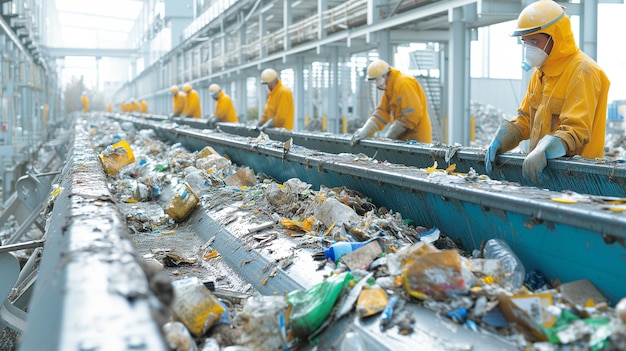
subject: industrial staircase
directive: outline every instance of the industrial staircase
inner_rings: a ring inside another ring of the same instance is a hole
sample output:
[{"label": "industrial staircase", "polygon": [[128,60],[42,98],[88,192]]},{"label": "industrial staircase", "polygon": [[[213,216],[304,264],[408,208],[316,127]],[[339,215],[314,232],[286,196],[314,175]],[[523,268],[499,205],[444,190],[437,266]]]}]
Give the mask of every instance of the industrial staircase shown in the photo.
[{"label": "industrial staircase", "polygon": [[432,70],[438,70],[439,68],[437,56],[437,52],[431,49],[419,50],[414,51],[409,54],[410,61],[409,66],[410,70],[420,72],[415,76],[421,85],[424,91],[427,100],[432,129],[432,136],[433,142],[444,142],[444,131],[442,127],[443,123],[443,109],[442,105],[443,85],[441,84],[440,77],[434,77],[427,74]]}]

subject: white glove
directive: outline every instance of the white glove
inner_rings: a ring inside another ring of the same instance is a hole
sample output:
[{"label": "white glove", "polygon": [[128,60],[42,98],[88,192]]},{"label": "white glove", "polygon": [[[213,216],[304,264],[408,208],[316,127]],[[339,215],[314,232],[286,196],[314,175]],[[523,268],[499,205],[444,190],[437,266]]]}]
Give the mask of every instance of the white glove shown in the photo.
[{"label": "white glove", "polygon": [[373,136],[379,129],[376,123],[372,119],[368,119],[368,121],[359,129],[353,134],[351,141],[351,146],[355,146],[358,143],[364,138]]},{"label": "white glove", "polygon": [[396,139],[408,129],[408,128],[404,126],[404,125],[397,121],[396,120],[389,128],[386,133],[385,137],[389,139]]}]

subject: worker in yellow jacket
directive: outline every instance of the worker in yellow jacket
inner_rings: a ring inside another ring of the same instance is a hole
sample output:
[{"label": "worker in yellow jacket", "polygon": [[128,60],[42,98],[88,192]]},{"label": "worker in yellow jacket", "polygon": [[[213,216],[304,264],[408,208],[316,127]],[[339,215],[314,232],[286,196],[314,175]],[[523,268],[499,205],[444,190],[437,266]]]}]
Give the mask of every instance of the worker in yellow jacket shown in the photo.
[{"label": "worker in yellow jacket", "polygon": [[178,86],[174,85],[169,89],[172,94],[172,96],[173,110],[170,116],[170,118],[175,117],[180,117],[183,111],[185,106],[185,102],[186,94],[183,92],[179,91],[179,90]]},{"label": "worker in yellow jacket", "polygon": [[363,126],[352,135],[352,146],[356,145],[362,139],[373,136],[377,131],[382,130],[390,123],[385,135],[386,138],[400,140],[415,140],[419,142],[428,143],[432,142],[432,132],[431,123],[424,91],[416,78],[402,73],[383,60],[378,59],[369,64],[367,71],[367,79],[375,82],[377,88],[384,91],[376,109]]},{"label": "worker in yellow jacket", "polygon": [[208,125],[210,128],[214,128],[216,123],[220,122],[233,123],[238,123],[238,118],[232,101],[229,95],[223,92],[222,88],[217,84],[211,84],[209,87],[209,92],[211,96],[216,102],[214,113],[211,117],[209,117]]},{"label": "worker in yellow jacket", "polygon": [[140,102],[140,111],[142,114],[146,114],[148,111],[148,106],[146,100],[142,99]]},{"label": "worker in yellow jacket", "polygon": [[522,67],[527,70],[536,67],[531,77],[526,94],[519,107],[516,118],[510,121],[503,120],[487,151],[485,160],[487,173],[491,172],[493,163],[497,154],[513,149],[523,140],[530,139],[530,151],[523,163],[522,169],[524,177],[534,183],[541,182],[541,173],[547,164],[547,160],[565,156],[581,155],[586,158],[603,158],[608,92],[610,83],[606,75],[596,62],[585,54],[577,47],[571,27],[570,20],[563,7],[551,0],[540,0],[525,7],[518,17],[517,26],[511,36],[520,37],[524,48],[524,60]]},{"label": "worker in yellow jacket", "polygon": [[261,75],[261,83],[266,85],[269,92],[264,110],[258,125],[261,130],[268,128],[283,128],[289,130],[293,130],[294,118],[294,105],[292,93],[287,87],[283,86],[281,81],[276,71],[272,69],[265,69]]},{"label": "worker in yellow jacket", "polygon": [[198,118],[202,118],[201,105],[199,95],[196,90],[193,89],[191,84],[188,83],[183,85],[183,90],[186,94],[185,102],[185,106],[181,114],[183,117]]},{"label": "worker in yellow jacket", "polygon": [[113,108],[113,107],[112,103],[108,103],[107,106],[107,111],[108,113],[112,112]]},{"label": "worker in yellow jacket", "polygon": [[86,93],[83,92],[81,96],[81,100],[83,107],[83,112],[85,113],[89,112],[89,100],[86,94]]},{"label": "worker in yellow jacket", "polygon": [[139,113],[141,110],[140,104],[138,100],[132,97],[130,102],[132,107],[132,111],[130,112]]}]

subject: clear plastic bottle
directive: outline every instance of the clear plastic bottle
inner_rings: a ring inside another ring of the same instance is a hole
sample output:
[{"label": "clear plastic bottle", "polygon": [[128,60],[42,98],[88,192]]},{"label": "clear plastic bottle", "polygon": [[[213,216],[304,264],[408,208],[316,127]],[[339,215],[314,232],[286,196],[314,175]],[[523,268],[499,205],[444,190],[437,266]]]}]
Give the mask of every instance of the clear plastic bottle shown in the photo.
[{"label": "clear plastic bottle", "polygon": [[505,241],[500,239],[489,239],[485,245],[483,254],[486,259],[501,259],[503,263],[503,266],[506,272],[510,273],[508,280],[514,288],[519,288],[523,285],[525,278],[525,268],[522,262]]}]

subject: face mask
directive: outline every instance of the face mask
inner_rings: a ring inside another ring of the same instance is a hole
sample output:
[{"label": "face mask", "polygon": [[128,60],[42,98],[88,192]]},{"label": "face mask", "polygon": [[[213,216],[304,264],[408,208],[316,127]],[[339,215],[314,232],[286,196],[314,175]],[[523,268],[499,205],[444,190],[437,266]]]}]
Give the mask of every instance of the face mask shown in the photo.
[{"label": "face mask", "polygon": [[524,60],[522,63],[522,67],[525,71],[529,71],[533,67],[540,67],[544,63],[548,56],[548,54],[544,51],[548,44],[551,38],[549,38],[543,50],[538,47],[532,45],[524,44]]},{"label": "face mask", "polygon": [[214,100],[217,100],[218,98],[219,92],[215,92],[217,93],[212,93],[212,96]]},{"label": "face mask", "polygon": [[375,79],[375,81],[376,87],[381,90],[385,90],[386,88],[386,82],[384,76],[380,76]]}]

